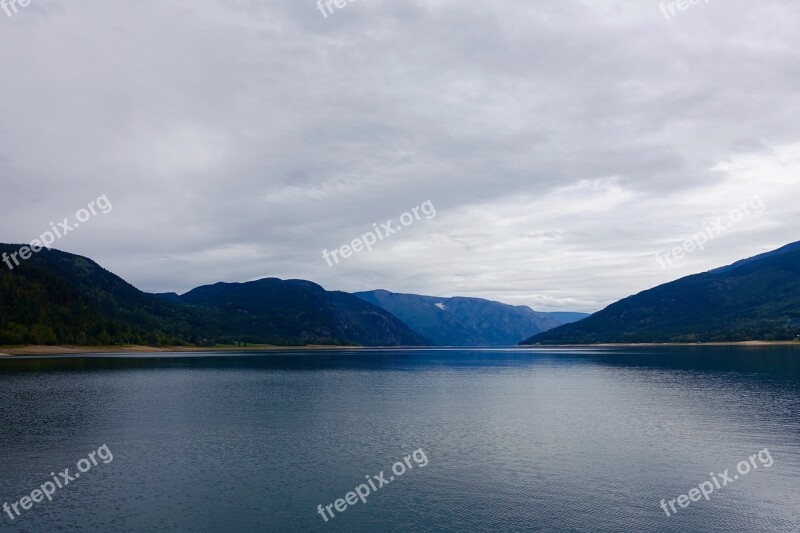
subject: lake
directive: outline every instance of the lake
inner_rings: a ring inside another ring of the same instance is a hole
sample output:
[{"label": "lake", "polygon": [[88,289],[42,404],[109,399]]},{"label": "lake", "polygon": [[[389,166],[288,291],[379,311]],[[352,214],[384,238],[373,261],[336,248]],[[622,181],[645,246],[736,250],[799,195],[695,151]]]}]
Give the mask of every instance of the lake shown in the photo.
[{"label": "lake", "polygon": [[[71,356],[0,359],[0,501],[18,507],[2,514],[0,531],[443,531],[586,531],[667,531],[800,532],[800,348],[776,347],[704,347],[361,350]],[[18,503],[43,485],[52,495],[37,502]],[[56,479],[69,484],[51,491]]]}]

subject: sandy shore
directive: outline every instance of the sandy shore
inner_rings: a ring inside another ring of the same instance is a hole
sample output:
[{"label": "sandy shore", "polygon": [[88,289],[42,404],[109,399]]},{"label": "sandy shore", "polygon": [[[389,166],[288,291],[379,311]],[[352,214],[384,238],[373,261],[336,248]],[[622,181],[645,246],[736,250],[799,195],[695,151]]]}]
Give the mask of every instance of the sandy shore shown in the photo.
[{"label": "sandy shore", "polygon": [[30,346],[8,347],[3,347],[0,356],[31,355],[83,354],[98,353],[144,353],[230,351],[309,350],[354,349],[360,347],[348,346],[331,346],[317,345],[301,346],[249,345],[245,347],[229,346],[203,347],[188,347],[184,346],[166,347],[155,347],[134,345],[96,346],[53,346],[31,345]]},{"label": "sandy shore", "polygon": [[741,342],[722,342],[700,343],[609,343],[587,344],[543,344],[523,345],[519,346],[520,348],[541,347],[560,347],[564,348],[577,347],[655,347],[662,346],[666,347],[671,346],[683,347],[700,346],[784,346],[789,345],[800,346],[800,341],[743,341]]},{"label": "sandy shore", "polygon": [[[340,350],[369,349],[361,346],[339,346],[319,345],[297,346],[251,345],[244,347],[231,346],[197,347],[176,346],[172,347],[155,347],[135,345],[95,346],[56,346],[30,345],[28,346],[0,347],[0,357],[27,355],[89,354],[94,353],[150,353],[173,352],[252,351],[328,350]],[[800,341],[746,341],[744,342],[712,343],[625,343],[591,344],[539,345],[528,345],[516,347],[522,349],[535,347],[544,348],[628,347],[662,347],[676,346],[680,347],[713,346],[800,346]],[[433,348],[447,348],[445,347],[429,347]],[[413,347],[418,349],[426,347]],[[372,347],[377,349],[381,347]]]}]

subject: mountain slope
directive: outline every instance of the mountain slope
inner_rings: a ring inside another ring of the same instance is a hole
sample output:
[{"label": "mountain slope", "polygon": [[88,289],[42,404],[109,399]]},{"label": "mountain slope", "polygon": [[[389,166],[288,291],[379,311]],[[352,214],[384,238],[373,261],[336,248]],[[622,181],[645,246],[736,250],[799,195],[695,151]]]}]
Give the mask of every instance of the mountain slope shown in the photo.
[{"label": "mountain slope", "polygon": [[[206,325],[213,321],[212,317],[142,292],[87,258],[54,250],[44,249],[11,271],[0,262],[0,344],[106,344],[119,343],[144,344],[166,344],[199,343],[205,335],[209,335]],[[0,244],[0,253],[10,254],[19,250],[19,245]]]},{"label": "mountain slope", "polygon": [[[296,281],[264,280],[243,284],[220,284],[196,289],[181,297],[171,292],[160,296],[144,293],[87,258],[46,248],[11,270],[0,262],[0,345],[47,344],[107,345],[118,344],[178,345],[182,344],[207,345],[239,341],[285,345],[321,344],[354,345],[413,345],[430,344],[389,313],[348,294],[329,292],[310,282]],[[19,245],[0,244],[0,254],[19,251]]]},{"label": "mountain slope", "polygon": [[740,261],[729,266],[680,279],[627,298],[579,322],[567,325],[534,336],[521,344],[577,344],[643,342],[732,342],[752,340],[793,340],[800,334],[800,243],[793,243],[778,250]]},{"label": "mountain slope", "polygon": [[277,344],[353,344],[369,346],[430,345],[431,341],[417,334],[392,314],[347,293],[326,291],[320,286],[309,281],[266,278],[257,281],[242,283],[220,283],[196,288],[177,298],[178,302],[203,309],[212,309],[222,313],[231,331],[240,332],[243,341]]},{"label": "mountain slope", "polygon": [[394,314],[418,333],[433,340],[437,345],[458,346],[489,346],[514,345],[534,333],[557,327],[573,318],[581,318],[588,316],[578,313],[560,314],[538,313],[525,306],[513,306],[482,299],[461,297],[447,298],[393,293],[383,290],[355,293],[355,295]]}]

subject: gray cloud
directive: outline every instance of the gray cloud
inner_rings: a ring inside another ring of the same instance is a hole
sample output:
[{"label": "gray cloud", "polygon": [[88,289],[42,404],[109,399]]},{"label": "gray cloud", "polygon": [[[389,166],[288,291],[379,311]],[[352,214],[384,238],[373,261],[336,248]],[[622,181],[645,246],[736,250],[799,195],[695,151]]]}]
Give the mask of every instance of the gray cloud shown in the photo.
[{"label": "gray cloud", "polygon": [[[481,296],[543,309],[592,310],[650,286],[797,240],[799,144],[797,129],[800,80],[797,57],[800,5],[790,0],[701,2],[667,21],[655,1],[459,2],[454,0],[356,1],[324,19],[314,1],[180,0],[175,2],[96,0],[69,3],[36,0],[10,18],[0,11],[0,65],[5,89],[0,104],[0,241],[26,242],[99,195],[108,194],[115,210],[59,241],[58,248],[90,256],[144,290],[185,290],[199,284],[270,276],[303,277],[343,291],[377,288],[433,294]],[[758,193],[768,208],[664,271],[653,256]],[[337,247],[430,198],[439,214],[330,269],[320,251]]]}]

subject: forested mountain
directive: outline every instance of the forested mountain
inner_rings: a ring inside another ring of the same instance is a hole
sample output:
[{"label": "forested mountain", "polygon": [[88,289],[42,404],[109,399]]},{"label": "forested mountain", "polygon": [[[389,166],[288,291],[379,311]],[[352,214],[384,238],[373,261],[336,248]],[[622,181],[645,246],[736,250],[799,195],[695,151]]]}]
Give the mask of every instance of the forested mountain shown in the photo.
[{"label": "forested mountain", "polygon": [[[87,258],[54,250],[43,250],[12,270],[0,263],[0,344],[71,344],[84,345],[137,344],[160,345],[209,345],[239,341],[257,344],[295,345],[318,344],[381,346],[416,345],[509,345],[527,337],[523,344],[578,344],[644,342],[707,342],[761,340],[790,340],[800,337],[800,242],[702,274],[681,279],[629,297],[579,322],[563,325],[563,321],[578,319],[582,314],[538,313],[524,306],[512,306],[475,298],[443,298],[375,291],[352,294],[328,291],[309,281],[268,278],[245,283],[220,283],[197,288],[185,294],[166,293],[158,295],[144,293]],[[0,254],[18,252],[19,246],[0,244]]]},{"label": "forested mountain", "polygon": [[[122,343],[159,345],[168,344],[199,343],[216,333],[209,325],[216,324],[215,317],[144,293],[87,258],[54,250],[44,249],[11,270],[4,264],[0,264],[0,344],[58,344],[103,345]],[[0,244],[0,253],[10,254],[19,250],[20,245]]]},{"label": "forested mountain", "polygon": [[242,340],[253,342],[268,342],[274,344],[355,344],[368,346],[393,345],[430,345],[431,341],[417,334],[395,316],[348,293],[327,291],[317,284],[302,280],[282,280],[275,278],[266,278],[257,281],[242,283],[219,283],[197,288],[177,298],[177,302],[201,308],[219,311],[226,320],[226,325],[233,331],[248,332]]},{"label": "forested mountain", "polygon": [[[114,344],[182,345],[210,345],[237,341],[285,345],[326,344],[347,345],[419,345],[431,342],[417,335],[390,313],[346,293],[329,292],[310,282],[269,279],[240,284],[220,284],[198,288],[183,296],[174,293],[158,296],[142,292],[88,258],[53,250],[44,249],[11,270],[0,263],[0,345],[45,344],[107,345]],[[0,244],[0,254],[17,252],[21,246]]]},{"label": "forested mountain", "polygon": [[800,334],[800,243],[794,243],[774,251],[737,262],[729,266],[677,280],[624,299],[579,322],[563,326],[527,339],[523,344],[575,344],[653,342],[729,342],[753,340],[775,341],[796,339]]}]

